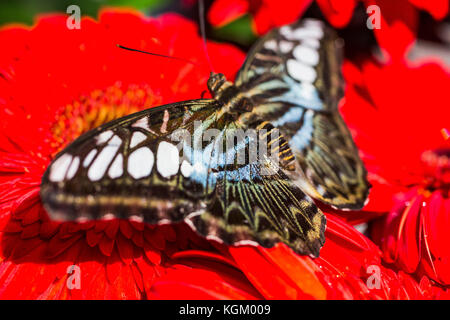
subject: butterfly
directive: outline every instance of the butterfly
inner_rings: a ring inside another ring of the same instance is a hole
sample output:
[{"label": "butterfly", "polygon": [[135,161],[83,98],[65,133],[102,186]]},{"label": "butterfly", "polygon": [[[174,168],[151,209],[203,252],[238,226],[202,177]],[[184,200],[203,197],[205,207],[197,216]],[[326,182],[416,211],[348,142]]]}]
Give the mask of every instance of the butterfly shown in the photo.
[{"label": "butterfly", "polygon": [[341,44],[334,31],[318,20],[306,19],[302,21],[275,29],[259,40],[250,51],[233,84],[221,73],[212,73],[207,83],[212,98],[184,101],[152,108],[109,122],[80,136],[55,157],[42,178],[40,193],[43,204],[53,220],[77,221],[118,218],[157,224],[185,222],[195,231],[206,238],[234,245],[259,245],[270,247],[282,241],[298,253],[317,257],[325,240],[326,218],[313,199],[340,209],[359,209],[364,205],[369,189],[364,166],[349,132],[336,107],[343,94],[343,81],[341,75]]}]

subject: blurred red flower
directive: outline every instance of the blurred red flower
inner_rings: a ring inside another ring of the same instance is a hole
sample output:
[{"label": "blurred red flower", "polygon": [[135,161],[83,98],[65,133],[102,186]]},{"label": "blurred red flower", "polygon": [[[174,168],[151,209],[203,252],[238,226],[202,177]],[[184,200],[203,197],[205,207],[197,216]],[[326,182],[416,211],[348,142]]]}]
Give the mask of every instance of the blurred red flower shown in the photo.
[{"label": "blurred red flower", "polygon": [[252,27],[257,34],[264,34],[272,28],[281,26],[295,21],[300,17],[313,0],[283,0],[279,1],[267,0],[215,0],[212,5],[208,13],[208,19],[211,24],[215,26],[223,26],[240,17],[248,13],[252,16]]},{"label": "blurred red flower", "polygon": [[386,17],[386,21],[389,25],[395,22],[392,20],[400,20],[405,19],[405,16],[401,14],[401,11],[409,13],[412,7],[419,10],[424,10],[431,14],[434,19],[439,20],[443,19],[448,13],[448,0],[430,0],[426,1],[422,0],[399,0],[395,1],[383,0],[316,0],[324,14],[332,25],[336,27],[343,27],[348,24],[353,14],[353,11],[359,2],[363,2],[366,6],[375,5],[379,6],[381,13],[386,9],[386,14],[391,15],[392,21]]},{"label": "blurred red flower", "polygon": [[400,62],[383,66],[373,61],[365,61],[358,66],[347,62],[344,67],[344,73],[347,83],[346,98],[341,110],[354,135],[355,141],[359,148],[369,174],[369,179],[373,185],[365,211],[382,212],[391,212],[375,228],[375,238],[381,245],[385,260],[396,265],[409,273],[426,274],[433,279],[443,284],[450,285],[450,269],[446,263],[450,253],[447,244],[450,239],[446,230],[449,224],[450,204],[449,194],[450,184],[450,142],[448,134],[450,112],[448,108],[450,101],[447,91],[450,86],[450,73],[437,63],[421,63],[412,67]]},{"label": "blurred red flower", "polygon": [[[355,229],[338,218],[328,214],[327,241],[318,259],[297,255],[281,244],[271,249],[248,247],[227,247],[198,237],[184,224],[154,226],[122,220],[61,223],[50,221],[40,202],[38,191],[42,174],[55,153],[80,134],[109,120],[143,108],[179,100],[199,97],[204,88],[209,71],[206,66],[194,67],[190,64],[125,52],[115,47],[116,43],[139,49],[180,57],[202,64],[202,42],[193,23],[175,15],[167,14],[157,18],[146,18],[136,13],[110,10],[101,13],[98,22],[87,18],[82,21],[80,30],[67,30],[65,16],[55,15],[40,19],[34,28],[10,27],[0,30],[0,40],[11,45],[0,53],[0,119],[0,298],[5,299],[257,299],[380,299],[429,298],[442,294],[425,278],[419,283],[409,275],[395,272],[381,265],[381,253],[373,243]],[[243,61],[243,54],[233,47],[223,44],[207,43],[216,70],[225,70],[230,79]],[[73,265],[79,267],[79,289],[73,281]]]},{"label": "blurred red flower", "polygon": [[[341,28],[345,27],[350,21],[356,6],[361,3],[367,8],[373,5],[378,6],[380,15],[380,27],[373,30],[380,46],[390,58],[395,59],[403,58],[409,48],[415,40],[418,22],[419,10],[424,10],[431,14],[435,20],[442,20],[448,14],[448,0],[398,0],[394,1],[390,0],[317,0],[318,5],[326,18],[334,27]],[[270,0],[215,0],[209,12],[208,17],[211,24],[215,26],[222,26],[248,13],[252,16],[254,29],[257,34],[264,34],[272,28],[293,22],[299,18],[311,4],[311,0],[288,1]],[[368,14],[372,17],[375,11],[369,10]]]}]

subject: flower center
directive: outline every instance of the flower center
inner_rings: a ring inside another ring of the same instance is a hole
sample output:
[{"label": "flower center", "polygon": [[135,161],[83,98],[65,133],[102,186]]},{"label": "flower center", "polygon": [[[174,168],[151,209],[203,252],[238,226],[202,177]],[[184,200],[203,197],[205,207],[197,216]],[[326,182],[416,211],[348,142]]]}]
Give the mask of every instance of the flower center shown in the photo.
[{"label": "flower center", "polygon": [[52,138],[50,143],[53,156],[63,148],[82,134],[107,122],[155,105],[161,104],[161,97],[153,93],[149,86],[130,85],[125,89],[119,81],[113,85],[103,90],[95,90],[86,96],[82,96],[77,100],[72,103],[65,106],[56,116],[57,122],[51,127]]},{"label": "flower center", "polygon": [[438,189],[444,190],[448,195],[450,188],[450,148],[440,148],[442,149],[429,150],[422,153],[421,160],[425,167],[426,177],[425,181],[427,188],[431,191]]}]

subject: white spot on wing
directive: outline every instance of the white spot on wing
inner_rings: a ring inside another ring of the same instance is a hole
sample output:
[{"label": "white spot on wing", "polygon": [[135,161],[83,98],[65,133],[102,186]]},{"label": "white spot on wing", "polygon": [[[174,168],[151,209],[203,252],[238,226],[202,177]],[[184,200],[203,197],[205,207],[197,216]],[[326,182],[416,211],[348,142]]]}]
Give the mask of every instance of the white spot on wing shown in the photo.
[{"label": "white spot on wing", "polygon": [[144,116],[136,121],[132,126],[133,127],[137,127],[142,128],[148,130],[149,130],[148,120],[147,116]]},{"label": "white spot on wing", "polygon": [[113,133],[112,129],[107,131],[103,132],[102,133],[98,135],[97,140],[97,145],[98,145],[102,144],[106,142],[112,137]]},{"label": "white spot on wing", "polygon": [[74,158],[68,170],[66,179],[72,179],[75,175],[78,169],[80,163],[80,159],[78,156]]},{"label": "white spot on wing", "polygon": [[69,154],[64,154],[61,156],[51,165],[49,177],[50,181],[57,182],[59,182],[63,180],[70,165],[72,160],[72,156]]},{"label": "white spot on wing", "polygon": [[303,81],[311,83],[315,81],[317,75],[315,70],[311,67],[303,64],[293,59],[289,59],[286,63],[287,69],[288,72],[291,77],[299,81]]},{"label": "white spot on wing", "polygon": [[313,66],[317,65],[319,61],[319,55],[317,51],[311,48],[305,46],[299,45],[294,49],[293,54],[296,59],[301,62],[308,65]]},{"label": "white spot on wing", "polygon": [[314,99],[314,95],[316,91],[316,88],[311,83],[305,82],[300,85],[301,86],[301,90],[299,90],[299,92],[300,96],[308,100],[310,100]]},{"label": "white spot on wing", "polygon": [[167,125],[170,118],[170,116],[168,110],[166,109],[165,111],[164,109],[164,113],[163,122],[161,126],[160,131],[162,133],[166,133],[167,131]]},{"label": "white spot on wing", "polygon": [[315,19],[311,18],[307,18],[303,20],[304,25],[309,26],[313,26],[319,28],[323,28],[324,25],[322,21]]},{"label": "white spot on wing", "polygon": [[157,168],[159,173],[164,177],[169,177],[176,174],[179,168],[179,152],[177,147],[165,141],[164,141],[159,144],[157,154]]},{"label": "white spot on wing", "polygon": [[109,141],[111,142],[103,148],[90,167],[88,171],[88,178],[92,181],[97,181],[101,179],[105,173],[109,165],[113,159],[119,148],[122,141],[119,137],[115,136]]},{"label": "white spot on wing", "polygon": [[151,150],[147,147],[141,147],[130,154],[128,161],[128,165],[127,169],[129,173],[133,178],[138,179],[149,176],[153,167],[154,161],[154,156]]},{"label": "white spot on wing", "polygon": [[146,135],[141,132],[137,131],[133,133],[130,144],[130,148],[132,148],[134,147],[143,141],[147,139]]},{"label": "white spot on wing", "polygon": [[119,177],[122,176],[123,172],[123,158],[122,154],[118,154],[112,164],[108,172],[110,178],[114,179]]},{"label": "white spot on wing", "polygon": [[83,167],[85,167],[89,166],[89,165],[97,153],[97,151],[98,150],[94,149],[90,151],[86,157],[83,162]]},{"label": "white spot on wing", "polygon": [[122,141],[118,136],[114,136],[108,143],[108,145],[113,146],[120,146],[122,142]]},{"label": "white spot on wing", "polygon": [[282,40],[279,45],[281,53],[287,53],[291,51],[293,47],[293,43],[289,41],[286,41]]},{"label": "white spot on wing", "polygon": [[295,29],[292,33],[292,37],[299,40],[304,39],[310,38],[319,39],[323,37],[323,32],[322,28],[312,25],[310,25],[306,27],[301,27],[297,29]]},{"label": "white spot on wing", "polygon": [[284,26],[280,28],[280,33],[287,38],[289,38],[292,32],[291,28],[288,26]]},{"label": "white spot on wing", "polygon": [[264,47],[267,49],[275,51],[278,49],[277,42],[273,39],[270,40],[264,43]]},{"label": "white spot on wing", "polygon": [[184,159],[181,165],[181,169],[180,167],[181,172],[184,177],[189,177],[192,173],[194,170],[194,169],[190,163],[185,160]]}]

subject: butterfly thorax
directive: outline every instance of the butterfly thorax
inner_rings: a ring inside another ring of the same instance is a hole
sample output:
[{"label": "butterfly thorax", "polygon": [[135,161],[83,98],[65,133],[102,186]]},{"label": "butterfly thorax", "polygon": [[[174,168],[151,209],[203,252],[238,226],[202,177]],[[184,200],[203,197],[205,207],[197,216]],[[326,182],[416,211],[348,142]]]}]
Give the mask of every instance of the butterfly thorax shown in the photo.
[{"label": "butterfly thorax", "polygon": [[218,101],[222,107],[221,113],[226,113],[235,116],[239,115],[246,112],[251,112],[254,105],[251,99],[245,96],[242,91],[237,88],[233,83],[227,80],[223,74],[219,73],[211,73],[210,77],[207,84],[209,90],[214,99]]}]

